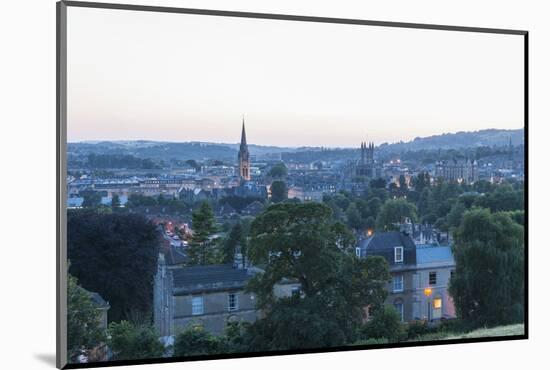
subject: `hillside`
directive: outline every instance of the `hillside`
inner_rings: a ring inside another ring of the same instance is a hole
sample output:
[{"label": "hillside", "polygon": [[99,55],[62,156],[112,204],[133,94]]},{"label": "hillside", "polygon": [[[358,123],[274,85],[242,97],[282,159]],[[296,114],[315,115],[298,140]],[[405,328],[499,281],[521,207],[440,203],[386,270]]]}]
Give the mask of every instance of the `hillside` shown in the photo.
[{"label": "hillside", "polygon": [[[70,156],[81,157],[91,153],[102,154],[131,155],[140,158],[146,158],[162,160],[179,159],[192,159],[196,160],[213,159],[234,161],[237,156],[239,144],[195,142],[164,142],[139,140],[137,141],[96,141],[68,143],[68,152]],[[385,143],[377,147],[378,154],[400,153],[408,151],[458,149],[486,146],[506,146],[511,139],[513,145],[517,146],[524,143],[524,129],[510,130],[489,129],[479,131],[437,135],[423,138],[416,138],[412,141],[389,144]],[[342,148],[329,150],[316,147],[306,147],[294,148],[249,144],[249,152],[260,159],[283,154],[283,157],[310,157],[318,159],[343,159],[355,156],[357,148]]]}]

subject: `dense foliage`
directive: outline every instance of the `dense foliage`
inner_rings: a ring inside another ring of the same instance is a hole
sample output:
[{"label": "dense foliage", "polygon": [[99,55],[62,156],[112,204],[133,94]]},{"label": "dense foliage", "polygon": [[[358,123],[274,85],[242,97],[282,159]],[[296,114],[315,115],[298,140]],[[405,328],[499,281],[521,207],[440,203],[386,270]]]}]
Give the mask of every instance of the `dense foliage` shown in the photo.
[{"label": "dense foliage", "polygon": [[101,318],[99,309],[93,302],[89,293],[77,285],[77,281],[75,277],[68,275],[67,288],[67,339],[68,361],[74,362],[78,356],[90,350],[99,345],[106,340],[105,330],[100,325]]},{"label": "dense foliage", "polygon": [[210,206],[207,202],[203,202],[198,210],[195,210],[192,215],[192,224],[193,234],[187,250],[188,262],[189,265],[201,265],[214,263],[216,260],[216,244],[212,241],[212,236],[217,230],[213,212]]},{"label": "dense foliage", "polygon": [[109,326],[109,346],[113,353],[113,360],[148,359],[161,358],[164,352],[164,346],[160,341],[158,335],[151,326],[144,324],[136,324],[126,321],[122,321],[118,323],[113,322]]},{"label": "dense foliage", "polygon": [[[250,348],[265,349],[313,348],[340,345],[355,341],[364,317],[364,308],[369,305],[381,307],[386,296],[385,286],[390,277],[387,262],[378,256],[359,260],[353,253],[354,241],[347,230],[332,220],[330,207],[317,203],[296,204],[282,203],[270,207],[251,224],[249,257],[253,263],[267,263],[264,272],[258,274],[250,281],[248,289],[256,294],[258,307],[265,309],[267,315],[250,326]],[[284,280],[300,282],[300,293],[287,298],[275,299],[272,288]]]},{"label": "dense foliage", "polygon": [[159,248],[158,233],[155,226],[140,215],[132,214],[104,213],[93,210],[70,210],[68,214],[67,243],[68,257],[70,261],[70,273],[77,277],[84,288],[98,293],[110,303],[109,318],[112,322],[136,316],[149,316],[152,309],[153,287],[153,277],[155,272]]},{"label": "dense foliage", "polygon": [[483,326],[500,325],[523,321],[524,295],[524,233],[523,226],[513,221],[507,213],[497,213],[491,214],[487,209],[476,209],[465,213],[463,220],[455,234],[455,243],[452,247],[456,262],[456,273],[451,281],[449,289],[454,301],[457,312],[463,321],[475,326]]}]

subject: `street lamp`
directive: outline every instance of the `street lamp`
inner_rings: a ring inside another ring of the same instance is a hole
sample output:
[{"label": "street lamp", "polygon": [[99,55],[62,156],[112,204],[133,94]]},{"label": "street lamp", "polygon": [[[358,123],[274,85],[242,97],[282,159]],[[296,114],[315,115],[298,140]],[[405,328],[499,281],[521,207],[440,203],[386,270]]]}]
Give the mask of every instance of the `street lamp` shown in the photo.
[{"label": "street lamp", "polygon": [[428,306],[428,322],[430,322],[431,318],[431,311],[430,298],[432,294],[432,289],[428,287],[424,289],[424,295],[427,297],[428,301],[427,300]]}]

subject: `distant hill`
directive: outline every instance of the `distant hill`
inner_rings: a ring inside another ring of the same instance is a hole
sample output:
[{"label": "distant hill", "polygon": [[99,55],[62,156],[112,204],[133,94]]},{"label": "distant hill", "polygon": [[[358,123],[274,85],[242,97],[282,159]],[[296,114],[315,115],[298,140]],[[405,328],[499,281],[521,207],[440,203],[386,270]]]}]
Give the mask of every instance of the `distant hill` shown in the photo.
[{"label": "distant hill", "polygon": [[411,141],[388,144],[386,143],[379,146],[379,149],[384,152],[394,152],[445,149],[458,149],[470,147],[492,146],[507,146],[510,140],[514,146],[519,145],[524,143],[524,128],[512,130],[491,129],[469,132],[465,132],[449,133],[420,138],[418,137]]},{"label": "distant hill", "polygon": [[[141,140],[135,141],[92,141],[68,143],[68,155],[77,157],[86,156],[91,153],[100,154],[108,154],[131,155],[141,158],[148,158],[161,160],[180,159],[192,159],[196,160],[213,159],[233,161],[237,158],[239,144],[195,142],[164,142]],[[460,149],[470,147],[491,146],[503,146],[508,145],[510,138],[514,146],[524,144],[524,129],[511,130],[489,129],[472,132],[461,132],[417,138],[411,141],[389,144],[385,143],[376,148],[380,154],[395,153],[410,151],[446,149]],[[334,153],[338,153],[338,158],[356,154],[355,148],[345,148],[329,150],[318,147],[302,147],[298,148],[270,146],[265,146],[249,144],[249,150],[252,155],[259,157],[285,153],[303,153],[303,155],[315,156],[315,153],[322,153],[330,158]]]}]

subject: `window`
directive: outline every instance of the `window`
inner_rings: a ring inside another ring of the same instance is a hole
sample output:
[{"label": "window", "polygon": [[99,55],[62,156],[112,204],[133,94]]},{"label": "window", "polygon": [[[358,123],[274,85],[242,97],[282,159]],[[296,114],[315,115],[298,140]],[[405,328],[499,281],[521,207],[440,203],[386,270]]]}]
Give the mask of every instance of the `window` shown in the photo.
[{"label": "window", "polygon": [[455,270],[451,270],[450,273],[450,278],[453,279],[455,272]]},{"label": "window", "polygon": [[403,275],[398,275],[393,277],[393,292],[402,292],[403,290]]},{"label": "window", "polygon": [[437,273],[435,272],[430,272],[429,275],[429,285],[436,285],[437,283]]},{"label": "window", "polygon": [[432,318],[435,319],[440,319],[442,315],[442,299],[440,298],[435,298],[432,305],[433,307],[433,313]]},{"label": "window", "polygon": [[300,296],[300,287],[296,286],[295,286],[291,288],[291,296]]},{"label": "window", "polygon": [[203,297],[193,297],[192,300],[192,315],[200,315],[204,313],[204,304]]},{"label": "window", "polygon": [[399,263],[403,262],[403,247],[395,247],[394,250],[394,262]]},{"label": "window", "polygon": [[404,308],[403,301],[399,299],[394,302],[394,307],[399,314],[400,316],[400,320],[403,321],[404,321]]},{"label": "window", "polygon": [[361,252],[360,248],[356,248],[356,251],[355,252],[357,257],[361,257]]},{"label": "window", "polygon": [[228,296],[228,311],[234,311],[238,310],[238,295],[235,293],[230,293]]}]

